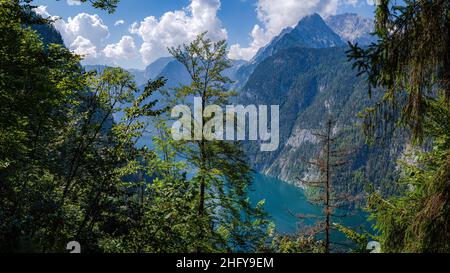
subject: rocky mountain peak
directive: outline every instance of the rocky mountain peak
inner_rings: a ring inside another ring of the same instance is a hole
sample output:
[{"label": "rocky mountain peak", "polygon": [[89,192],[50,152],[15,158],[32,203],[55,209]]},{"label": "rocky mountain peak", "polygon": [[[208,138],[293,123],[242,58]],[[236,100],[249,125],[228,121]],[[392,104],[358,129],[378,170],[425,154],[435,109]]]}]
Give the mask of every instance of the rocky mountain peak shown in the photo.
[{"label": "rocky mountain peak", "polygon": [[362,45],[366,45],[376,41],[376,38],[370,35],[374,28],[374,23],[373,19],[368,18],[360,16],[354,13],[345,13],[342,14],[331,16],[326,19],[326,22],[331,29],[345,40],[354,43],[356,42]]}]

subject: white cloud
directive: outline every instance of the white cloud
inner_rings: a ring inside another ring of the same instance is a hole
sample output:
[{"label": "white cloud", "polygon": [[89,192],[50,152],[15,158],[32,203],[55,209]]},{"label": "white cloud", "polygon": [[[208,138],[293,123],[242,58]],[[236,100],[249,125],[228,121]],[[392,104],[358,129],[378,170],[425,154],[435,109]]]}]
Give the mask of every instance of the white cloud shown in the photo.
[{"label": "white cloud", "polygon": [[72,6],[73,5],[81,5],[81,1],[79,0],[68,0],[66,1],[68,5]]},{"label": "white cloud", "polygon": [[[208,31],[208,37],[214,40],[227,39],[227,33],[217,15],[221,5],[220,0],[191,0],[188,6],[180,10],[166,12],[160,17],[148,16],[141,21],[133,23],[129,28],[130,33],[138,35],[142,40],[142,45],[137,45],[131,36],[123,36],[119,42],[107,45],[106,41],[109,36],[109,30],[98,14],[81,13],[66,20],[60,19],[54,23],[56,29],[60,31],[67,47],[77,53],[85,55],[85,62],[112,62],[116,59],[135,58],[138,50],[144,62],[148,64],[160,57],[168,55],[167,47],[176,46],[185,42],[189,42],[202,32]],[[300,19],[306,15],[316,12],[324,16],[335,14],[339,4],[356,5],[360,0],[285,0],[281,1],[265,0],[257,0],[256,12],[259,24],[255,25],[250,33],[251,41],[247,48],[235,43],[230,48],[229,58],[250,60],[261,47],[265,46],[272,38],[280,33],[284,28],[296,25]],[[35,11],[45,17],[51,17],[46,6],[38,6]],[[78,0],[66,0],[68,5],[78,5],[82,3]],[[125,24],[125,20],[118,20],[113,25],[117,26]],[[373,2],[378,0],[364,0],[368,2]]]},{"label": "white cloud", "polygon": [[47,6],[39,6],[33,10],[44,17],[51,17],[55,19],[54,26],[62,35],[66,47],[79,55],[83,55],[83,64],[106,64],[117,65],[118,61],[123,60],[127,60],[137,58],[139,54],[133,37],[124,35],[118,43],[105,45],[110,34],[108,28],[97,14],[92,15],[85,13],[81,13],[72,18],[71,17],[66,21],[55,16],[51,16],[47,10]]},{"label": "white cloud", "polygon": [[73,17],[69,17],[66,21],[55,16],[51,16],[47,10],[47,6],[39,6],[33,10],[44,17],[52,17],[57,20],[53,23],[55,28],[60,32],[66,46],[75,53],[84,56],[84,63],[91,63],[103,57],[101,52],[98,51],[105,46],[105,41],[110,35],[108,27],[103,22],[99,15],[95,14],[80,13]]},{"label": "white cloud", "polygon": [[103,22],[99,15],[95,14],[80,13],[73,17],[69,17],[66,23],[63,19],[57,20],[54,24],[56,29],[60,32],[67,47],[77,54],[83,55],[84,58],[83,63],[94,64],[102,60],[103,55],[100,49],[104,47],[106,39],[110,36],[108,27]]},{"label": "white cloud", "polygon": [[125,24],[125,21],[123,20],[119,20],[115,22],[114,26],[119,26]]},{"label": "white cloud", "polygon": [[220,8],[220,0],[191,0],[190,5],[182,10],[170,11],[162,15],[159,19],[153,16],[146,17],[141,23],[133,23],[130,27],[130,32],[139,35],[143,41],[140,52],[145,63],[150,63],[160,57],[168,55],[167,47],[178,46],[179,44],[193,40],[199,34],[208,30],[208,37],[214,40],[227,39],[227,31],[221,26],[221,22],[217,16],[217,13]]},{"label": "white cloud", "polygon": [[[138,48],[132,36],[123,36],[119,42],[106,45],[106,41],[110,35],[108,27],[104,23],[98,14],[81,13],[66,20],[60,19],[56,20],[54,24],[56,29],[60,32],[67,47],[76,53],[85,56],[84,63],[113,63],[117,60],[136,58],[139,52],[145,64],[150,63],[160,57],[169,55],[167,47],[175,46],[191,41],[200,33],[207,31],[209,39],[218,40],[227,38],[227,33],[217,15],[220,5],[220,0],[191,0],[190,5],[180,10],[166,12],[159,18],[152,16],[147,17],[140,22],[133,23],[129,29],[130,33],[138,35],[142,40],[142,45]],[[45,6],[39,6],[34,11],[46,17],[51,17]],[[81,1],[75,0],[67,0],[68,5],[78,5]],[[124,24],[125,20],[117,20],[113,26],[118,26]]]},{"label": "white cloud", "polygon": [[69,17],[67,22],[60,20],[56,22],[56,27],[61,33],[66,43],[70,43],[75,40],[78,36],[82,36],[90,41],[97,46],[101,46],[109,36],[109,31],[108,27],[104,24],[101,18],[96,14],[93,15],[85,13],[80,13],[73,17]]},{"label": "white cloud", "polygon": [[117,43],[115,44],[111,44],[107,45],[103,51],[104,55],[108,58],[115,59],[129,59],[136,58],[138,55],[138,51],[133,38],[130,36],[123,36],[121,40]]},{"label": "white cloud", "polygon": [[88,61],[91,60],[96,59],[98,56],[97,52],[97,48],[91,41],[87,39],[82,36],[77,36],[77,38],[72,42],[70,46],[76,54],[81,55]]},{"label": "white cloud", "polygon": [[252,41],[248,47],[243,47],[239,44],[231,45],[230,50],[229,57],[233,59],[244,59],[249,60],[257,53],[258,49],[266,45],[272,38],[280,33],[285,28],[294,26],[305,16],[316,12],[323,16],[327,16],[336,13],[340,0],[285,0],[281,1],[265,0],[258,0],[256,11],[258,20],[260,21],[260,24],[254,26],[250,35],[252,39]]},{"label": "white cloud", "polygon": [[33,9],[33,10],[36,14],[40,15],[44,18],[46,18],[51,17],[51,16],[47,10],[47,6],[41,6],[43,5],[39,6]]}]

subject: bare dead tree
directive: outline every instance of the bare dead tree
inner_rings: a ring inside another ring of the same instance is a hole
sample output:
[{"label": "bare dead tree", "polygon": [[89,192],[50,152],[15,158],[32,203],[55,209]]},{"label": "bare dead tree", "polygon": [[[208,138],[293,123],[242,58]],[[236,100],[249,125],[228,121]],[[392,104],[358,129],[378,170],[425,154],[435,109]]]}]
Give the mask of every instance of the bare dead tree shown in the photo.
[{"label": "bare dead tree", "polygon": [[319,173],[317,180],[303,179],[299,179],[302,184],[310,188],[318,189],[318,196],[309,199],[309,202],[315,205],[323,207],[323,216],[296,215],[299,219],[314,218],[319,219],[319,223],[307,232],[309,235],[313,234],[317,236],[319,234],[324,234],[324,248],[326,253],[330,252],[332,243],[331,236],[331,231],[333,227],[331,220],[334,218],[342,218],[349,215],[338,215],[336,212],[341,209],[342,210],[347,207],[356,200],[352,195],[340,192],[337,183],[334,179],[335,175],[339,173],[339,169],[345,166],[350,162],[349,157],[354,153],[350,149],[342,148],[335,148],[339,137],[333,131],[335,122],[329,118],[324,129],[313,134],[319,140],[321,149],[316,158],[308,163],[314,167]]}]

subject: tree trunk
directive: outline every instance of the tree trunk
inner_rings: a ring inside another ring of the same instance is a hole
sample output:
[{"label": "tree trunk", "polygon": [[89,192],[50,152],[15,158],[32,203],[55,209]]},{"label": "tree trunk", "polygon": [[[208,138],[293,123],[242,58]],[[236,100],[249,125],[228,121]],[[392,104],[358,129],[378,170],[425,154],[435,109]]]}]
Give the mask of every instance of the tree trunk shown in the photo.
[{"label": "tree trunk", "polygon": [[330,253],[330,218],[331,214],[330,199],[330,194],[331,187],[330,182],[330,171],[331,141],[331,121],[332,120],[328,121],[327,132],[327,140],[326,147],[327,145],[326,166],[326,218],[326,234],[325,249],[326,253]]}]

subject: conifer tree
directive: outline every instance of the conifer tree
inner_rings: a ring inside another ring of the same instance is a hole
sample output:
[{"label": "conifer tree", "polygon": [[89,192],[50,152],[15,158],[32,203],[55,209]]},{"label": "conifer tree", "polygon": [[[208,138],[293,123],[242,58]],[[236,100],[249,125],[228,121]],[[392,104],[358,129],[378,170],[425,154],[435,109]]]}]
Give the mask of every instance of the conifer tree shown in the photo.
[{"label": "conifer tree", "polygon": [[[416,156],[411,157],[406,164],[402,164],[400,182],[404,189],[400,196],[385,200],[375,191],[371,197],[369,204],[381,234],[379,238],[385,252],[448,252],[450,237],[450,215],[448,211],[450,180],[448,175],[450,154],[448,122],[450,88],[450,2],[446,0],[406,0],[399,4],[390,0],[380,0],[376,10],[376,25],[374,34],[379,38],[378,42],[366,48],[362,48],[357,45],[350,45],[349,57],[361,74],[367,75],[369,82],[369,95],[373,92],[383,92],[383,99],[376,105],[365,112],[365,131],[370,141],[386,134],[386,129],[405,128],[411,137],[411,142],[415,144]],[[434,147],[429,151],[427,143]]]}]

